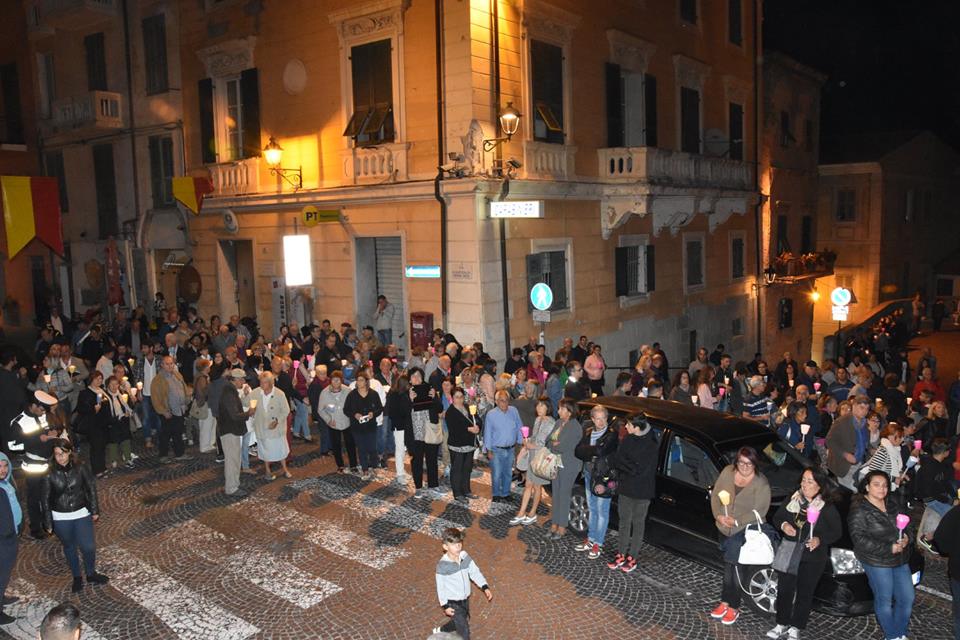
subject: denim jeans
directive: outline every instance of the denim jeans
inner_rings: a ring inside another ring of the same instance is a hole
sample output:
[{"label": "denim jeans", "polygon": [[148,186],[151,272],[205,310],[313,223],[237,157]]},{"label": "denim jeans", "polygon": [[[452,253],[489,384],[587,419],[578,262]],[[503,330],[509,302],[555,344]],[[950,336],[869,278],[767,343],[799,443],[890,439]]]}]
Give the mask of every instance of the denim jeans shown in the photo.
[{"label": "denim jeans", "polygon": [[155,433],[159,430],[160,424],[158,415],[153,408],[150,396],[144,396],[141,406],[143,407],[142,412],[142,428],[144,439],[153,438]]},{"label": "denim jeans", "polygon": [[319,431],[320,445],[320,453],[324,454],[332,451],[332,446],[330,433],[330,429],[326,422],[322,419],[319,419],[315,422]]},{"label": "denim jeans", "polygon": [[385,456],[392,449],[392,428],[390,418],[384,415],[382,420],[382,424],[377,425],[376,436],[376,448],[378,455]]},{"label": "denim jeans", "polygon": [[309,406],[300,400],[294,399],[293,403],[295,412],[293,421],[292,430],[293,435],[299,435],[305,438],[310,438],[310,432],[308,419],[309,411]]},{"label": "denim jeans", "polygon": [[54,532],[61,542],[66,560],[71,570],[73,577],[81,577],[81,570],[78,555],[78,550],[83,554],[85,576],[89,576],[95,573],[96,553],[94,531],[92,517],[89,515],[83,518],[72,520],[53,520],[53,528]]},{"label": "denim jeans", "polygon": [[954,622],[954,634],[955,640],[960,640],[960,579],[951,579],[951,591],[953,598],[952,603],[952,607]]},{"label": "denim jeans", "polygon": [[907,563],[891,568],[874,566],[862,563],[873,593],[875,614],[887,640],[896,639],[907,635],[910,617],[915,596],[910,569]]},{"label": "denim jeans", "polygon": [[585,491],[589,510],[588,533],[587,540],[602,547],[606,536],[609,520],[609,513],[611,502],[611,498],[602,498],[594,495],[589,487],[591,482],[590,476],[588,472],[584,469]]},{"label": "denim jeans", "polygon": [[377,331],[377,337],[380,343],[385,347],[392,343],[392,329],[382,329]]},{"label": "denim jeans", "polygon": [[358,452],[360,465],[363,471],[365,471],[378,467],[378,462],[376,448],[376,429],[364,428],[357,429],[351,426],[351,430]]},{"label": "denim jeans", "polygon": [[249,454],[249,449],[251,436],[251,432],[247,431],[242,437],[241,446],[241,469],[250,469]]},{"label": "denim jeans", "polygon": [[514,458],[513,453],[513,447],[502,448],[496,447],[491,447],[493,457],[491,461],[491,473],[492,495],[495,497],[505,497],[510,495],[513,463]]}]

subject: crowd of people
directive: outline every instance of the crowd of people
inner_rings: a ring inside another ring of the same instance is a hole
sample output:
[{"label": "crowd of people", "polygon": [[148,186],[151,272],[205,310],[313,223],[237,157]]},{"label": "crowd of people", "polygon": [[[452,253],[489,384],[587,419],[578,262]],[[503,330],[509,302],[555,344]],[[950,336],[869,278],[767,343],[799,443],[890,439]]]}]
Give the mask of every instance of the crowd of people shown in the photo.
[{"label": "crowd of people", "polygon": [[[290,479],[293,441],[316,442],[322,456],[330,456],[337,472],[370,479],[393,458],[394,480],[419,499],[477,500],[470,485],[475,462],[484,460],[491,470],[491,501],[518,507],[510,526],[534,525],[540,508],[553,504],[544,535],[556,541],[566,536],[572,492],[584,491],[590,514],[586,537],[574,549],[627,574],[635,570],[650,501],[655,495],[656,437],[642,416],[628,422],[612,421],[603,405],[582,417],[577,402],[604,395],[658,398],[732,414],[768,425],[812,462],[793,497],[772,519],[781,536],[798,540],[797,571],[782,575],[777,624],[768,637],[797,638],[805,625],[815,582],[837,530],[828,473],[849,490],[863,490],[862,505],[890,515],[882,505],[908,496],[923,500],[939,518],[949,513],[960,478],[956,437],[960,378],[945,389],[937,379],[935,355],[925,350],[914,379],[904,349],[857,352],[847,360],[796,362],[788,351],[772,367],[758,354],[750,361],[735,362],[722,345],[699,349],[692,363],[672,369],[660,344],[641,345],[635,366],[626,371],[609,372],[601,346],[584,337],[567,338],[553,355],[533,336],[500,365],[479,343],[463,344],[439,328],[429,342],[402,354],[385,326],[333,326],[328,319],[305,327],[285,325],[270,339],[250,319],[202,319],[195,311],[158,308],[152,322],[140,308],[129,316],[118,311],[111,323],[94,316],[74,327],[56,317],[42,330],[36,348],[36,364],[21,363],[10,348],[0,355],[0,423],[5,451],[21,460],[30,535],[39,540],[56,534],[73,577],[73,591],[108,580],[96,571],[97,480],[135,466],[133,434],[144,443],[135,450],[164,464],[205,453],[223,466],[225,494],[243,497],[242,473]],[[725,554],[730,553],[753,511],[767,514],[771,491],[757,468],[756,453],[745,448],[720,476],[713,491],[714,514]],[[850,528],[862,564],[888,569],[915,541],[933,550],[937,517],[886,555],[869,547],[885,519],[875,515]],[[886,592],[897,606],[907,605],[890,572],[867,570],[887,638],[906,636],[902,610],[881,614]],[[724,578],[722,602],[711,615],[732,625],[740,613],[734,561]],[[616,474],[621,533],[616,553],[604,554],[611,499],[607,482]],[[23,518],[10,477],[13,465],[5,457],[0,464],[11,512],[6,536],[19,530]],[[804,536],[804,520],[811,505],[822,515],[817,536]],[[15,565],[16,534],[2,555],[0,579]],[[460,631],[469,615],[456,606],[446,607]],[[512,495],[515,481],[524,485],[518,505]],[[377,313],[386,315],[389,302],[382,298]],[[728,504],[718,502],[722,491],[735,498]],[[582,472],[585,489],[575,488]]]}]

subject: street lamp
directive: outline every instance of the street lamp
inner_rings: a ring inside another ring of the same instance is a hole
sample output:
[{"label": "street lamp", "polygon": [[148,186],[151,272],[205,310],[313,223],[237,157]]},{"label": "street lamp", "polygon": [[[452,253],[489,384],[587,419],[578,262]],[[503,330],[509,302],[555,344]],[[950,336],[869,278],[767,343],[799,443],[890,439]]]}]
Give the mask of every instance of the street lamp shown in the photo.
[{"label": "street lamp", "polygon": [[283,149],[272,135],[263,150],[265,159],[270,169],[271,174],[279,176],[291,185],[295,191],[299,190],[302,186],[302,166],[296,169],[288,168],[283,168],[280,166],[282,157]]},{"label": "street lamp", "polygon": [[810,298],[813,303],[815,303],[819,301],[821,297],[821,295],[818,290],[815,287],[810,293]]},{"label": "street lamp", "polygon": [[763,274],[765,282],[768,286],[773,284],[776,280],[777,274],[776,270],[773,266],[769,266],[763,270]]},{"label": "street lamp", "polygon": [[488,152],[492,151],[505,142],[509,141],[518,130],[522,114],[508,101],[506,107],[502,109],[498,117],[501,131],[505,134],[505,137],[483,140],[484,151]]}]

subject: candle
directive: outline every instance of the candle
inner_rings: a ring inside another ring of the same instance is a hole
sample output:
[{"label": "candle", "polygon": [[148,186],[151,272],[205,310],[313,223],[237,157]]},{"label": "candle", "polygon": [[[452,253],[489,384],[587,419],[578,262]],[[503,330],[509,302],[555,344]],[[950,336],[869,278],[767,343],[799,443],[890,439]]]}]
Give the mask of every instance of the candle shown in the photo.
[{"label": "candle", "polygon": [[729,376],[724,376],[724,383],[725,385],[729,385],[730,384],[730,380]]},{"label": "candle", "polygon": [[51,375],[49,374],[44,374],[43,378],[45,383],[49,384],[51,380]]},{"label": "candle", "polygon": [[70,364],[67,368],[68,371],[71,375],[75,373],[76,369],[76,365]]},{"label": "candle", "polygon": [[718,392],[720,397],[724,397],[726,392],[726,388],[724,387],[719,387]]},{"label": "candle", "polygon": [[300,365],[300,361],[298,360],[294,360],[293,362],[293,366],[294,370],[297,370],[298,369]]},{"label": "candle", "polygon": [[469,405],[469,411],[471,415],[472,416],[476,416],[477,412],[477,408],[476,405]]},{"label": "candle", "polygon": [[811,426],[808,424],[801,424],[800,427],[801,433],[804,437],[805,436],[809,433]]},{"label": "candle", "polygon": [[918,439],[919,440],[914,440],[913,446],[915,450],[919,450],[923,448],[922,447],[923,441]]},{"label": "candle", "polygon": [[125,393],[120,396],[123,403],[125,404],[127,403],[129,399],[129,395],[126,393]]},{"label": "candle", "polygon": [[341,362],[341,366],[345,366],[347,365],[347,361],[346,359],[342,359]]},{"label": "candle", "polygon": [[596,398],[597,396],[597,394],[596,393],[592,393],[591,396],[591,398]]},{"label": "candle", "polygon": [[135,363],[135,359],[133,358],[129,358],[128,361],[129,366],[132,367]]},{"label": "candle", "polygon": [[876,404],[878,407],[881,403],[882,405],[882,398],[878,397],[877,399],[876,397]]},{"label": "candle", "polygon": [[457,386],[461,385],[462,381],[462,377],[459,375],[457,375],[455,379],[455,383]]},{"label": "candle", "polygon": [[908,525],[910,521],[910,517],[904,514],[898,514],[896,517],[896,525],[899,531],[898,543],[902,539],[904,530]]},{"label": "candle", "polygon": [[699,400],[698,395],[691,395],[690,397],[693,405],[697,405],[699,404]]},{"label": "candle", "polygon": [[725,490],[722,490],[717,493],[718,498],[720,501],[724,508],[724,515],[727,516],[728,514],[728,506],[730,503],[730,496],[729,492]]},{"label": "candle", "polygon": [[526,426],[522,426],[521,429],[521,434],[524,439],[528,438],[530,434],[530,427]]},{"label": "candle", "polygon": [[132,398],[136,396],[137,389],[136,387],[132,387],[129,392]]},{"label": "candle", "polygon": [[792,379],[791,378],[788,382],[790,388],[793,388],[795,384],[795,381]]},{"label": "candle", "polygon": [[250,399],[249,401],[249,405],[251,409],[256,409],[257,405],[257,400],[255,399]]},{"label": "candle", "polygon": [[821,383],[819,382],[815,382],[814,381],[813,386],[816,392],[819,392],[821,387]]},{"label": "candle", "polygon": [[245,352],[248,357],[253,355],[251,354],[253,353],[251,349],[246,349]]},{"label": "candle", "polygon": [[812,539],[813,535],[813,531],[820,514],[820,510],[812,505],[807,507],[807,520],[810,524],[810,530],[808,539]]},{"label": "candle", "polygon": [[123,382],[128,382],[129,379],[128,376],[123,376],[122,379]]},{"label": "candle", "polygon": [[142,390],[143,386],[143,382],[142,381],[138,381],[136,386],[138,390]]}]

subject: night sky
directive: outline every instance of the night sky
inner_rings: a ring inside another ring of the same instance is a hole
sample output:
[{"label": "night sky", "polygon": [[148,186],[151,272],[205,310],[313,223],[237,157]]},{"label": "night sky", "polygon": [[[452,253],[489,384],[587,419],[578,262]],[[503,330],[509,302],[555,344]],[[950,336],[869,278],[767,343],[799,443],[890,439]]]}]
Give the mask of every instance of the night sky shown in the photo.
[{"label": "night sky", "polygon": [[960,151],[960,0],[765,0],[764,43],[766,48],[783,52],[829,76],[822,93],[822,138],[828,146],[832,137],[846,133],[923,129],[930,129]]}]

